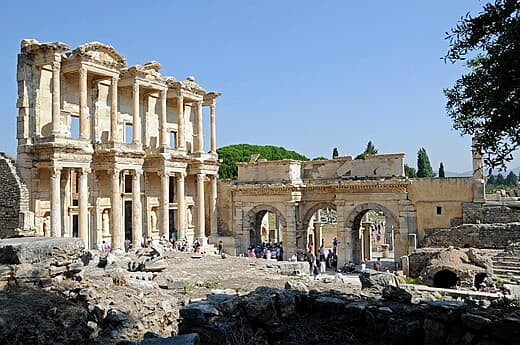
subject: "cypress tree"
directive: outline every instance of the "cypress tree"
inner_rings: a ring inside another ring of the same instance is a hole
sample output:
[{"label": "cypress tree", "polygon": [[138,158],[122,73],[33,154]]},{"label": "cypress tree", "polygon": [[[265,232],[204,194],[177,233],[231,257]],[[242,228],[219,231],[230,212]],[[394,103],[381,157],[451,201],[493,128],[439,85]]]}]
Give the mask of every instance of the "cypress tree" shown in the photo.
[{"label": "cypress tree", "polygon": [[441,161],[438,172],[438,177],[440,178],[444,178],[445,176],[445,172],[443,163]]},{"label": "cypress tree", "polygon": [[496,176],[495,183],[497,185],[505,185],[505,180],[504,176],[500,173]]},{"label": "cypress tree", "polygon": [[430,161],[427,154],[425,149],[424,148],[420,148],[418,152],[417,165],[417,177],[434,177],[435,175],[431,166]]},{"label": "cypress tree", "polygon": [[512,170],[507,176],[505,179],[505,184],[512,186],[515,186],[518,180],[518,178],[514,173]]},{"label": "cypress tree", "polygon": [[339,155],[338,149],[335,147],[333,148],[332,159],[333,159],[337,158]]}]

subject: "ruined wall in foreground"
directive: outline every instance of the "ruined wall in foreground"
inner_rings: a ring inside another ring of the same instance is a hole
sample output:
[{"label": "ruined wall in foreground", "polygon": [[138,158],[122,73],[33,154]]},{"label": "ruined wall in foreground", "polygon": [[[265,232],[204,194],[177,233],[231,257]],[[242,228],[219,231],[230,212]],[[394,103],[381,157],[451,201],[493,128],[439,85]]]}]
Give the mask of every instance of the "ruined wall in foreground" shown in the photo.
[{"label": "ruined wall in foreground", "polygon": [[29,194],[27,188],[18,175],[12,159],[3,153],[0,153],[0,238],[18,236],[26,234],[30,234],[34,227],[34,219],[33,215],[29,210]]}]

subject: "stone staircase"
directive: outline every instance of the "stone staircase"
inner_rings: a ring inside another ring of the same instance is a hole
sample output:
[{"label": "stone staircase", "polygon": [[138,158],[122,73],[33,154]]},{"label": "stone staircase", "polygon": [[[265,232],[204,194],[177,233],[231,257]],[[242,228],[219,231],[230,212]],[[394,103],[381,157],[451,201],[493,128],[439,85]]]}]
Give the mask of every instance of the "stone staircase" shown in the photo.
[{"label": "stone staircase", "polygon": [[520,284],[520,256],[509,253],[503,253],[492,258],[493,264],[493,271],[497,278],[501,280],[505,283],[514,284]]}]

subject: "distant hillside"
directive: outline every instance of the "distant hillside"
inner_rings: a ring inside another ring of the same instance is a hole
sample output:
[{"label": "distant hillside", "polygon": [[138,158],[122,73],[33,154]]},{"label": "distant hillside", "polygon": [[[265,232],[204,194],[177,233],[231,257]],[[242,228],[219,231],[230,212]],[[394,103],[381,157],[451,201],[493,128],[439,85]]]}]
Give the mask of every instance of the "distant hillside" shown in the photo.
[{"label": "distant hillside", "polygon": [[[461,173],[457,172],[446,171],[446,177],[461,177],[472,176],[474,172],[470,171],[460,172]],[[493,174],[496,175],[500,173],[504,176],[507,176],[511,171],[517,175],[517,177],[520,173],[520,167],[515,167],[517,168],[508,169],[505,171],[493,170]],[[484,173],[488,174],[487,169]]]},{"label": "distant hillside", "polygon": [[290,151],[282,147],[278,147],[267,145],[236,144],[222,147],[216,150],[222,162],[219,171],[220,178],[237,179],[237,171],[236,162],[249,162],[251,155],[256,154],[260,155],[259,159],[276,160],[288,159],[303,160],[309,160],[307,157],[294,151]]}]

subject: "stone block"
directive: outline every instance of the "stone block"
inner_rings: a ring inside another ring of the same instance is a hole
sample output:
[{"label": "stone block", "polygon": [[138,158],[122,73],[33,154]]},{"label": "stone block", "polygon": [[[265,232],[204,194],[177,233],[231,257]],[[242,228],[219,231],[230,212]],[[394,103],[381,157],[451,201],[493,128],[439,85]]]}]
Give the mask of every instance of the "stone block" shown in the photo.
[{"label": "stone block", "polygon": [[84,245],[82,240],[77,238],[56,238],[34,237],[27,237],[25,238],[13,238],[0,240],[0,264],[19,264],[26,263],[30,264],[44,262],[58,266],[76,261],[82,254],[84,250]]}]

